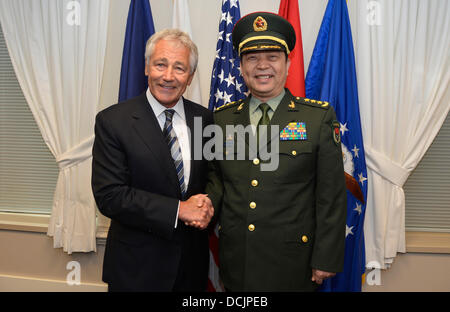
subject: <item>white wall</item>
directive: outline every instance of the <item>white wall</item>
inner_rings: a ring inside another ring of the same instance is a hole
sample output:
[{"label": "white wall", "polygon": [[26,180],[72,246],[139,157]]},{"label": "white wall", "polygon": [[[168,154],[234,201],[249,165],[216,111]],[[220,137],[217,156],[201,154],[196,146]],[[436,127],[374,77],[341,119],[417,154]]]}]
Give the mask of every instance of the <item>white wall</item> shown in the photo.
[{"label": "white wall", "polygon": [[362,292],[446,292],[450,291],[449,267],[450,263],[450,254],[410,253],[406,254],[399,254],[396,258],[391,268],[387,270],[382,270],[377,272],[372,270],[367,270],[366,274],[369,276],[370,281],[366,281],[363,285]]},{"label": "white wall", "polygon": [[[66,254],[60,249],[54,249],[52,238],[43,233],[38,233],[4,230],[0,230],[0,292],[11,291],[37,291],[50,292],[107,291],[107,286],[101,280],[104,251],[104,244],[97,244],[97,252]],[[363,292],[376,292],[419,291],[424,292],[431,291],[450,292],[450,280],[448,276],[450,260],[450,254],[410,253],[398,255],[391,269],[379,272],[378,280],[374,274],[370,275],[372,286],[367,283],[363,284]],[[67,264],[72,261],[77,261],[80,265],[80,286],[71,286],[66,283],[67,278],[72,269],[67,269]],[[374,282],[380,284],[375,286]]]}]

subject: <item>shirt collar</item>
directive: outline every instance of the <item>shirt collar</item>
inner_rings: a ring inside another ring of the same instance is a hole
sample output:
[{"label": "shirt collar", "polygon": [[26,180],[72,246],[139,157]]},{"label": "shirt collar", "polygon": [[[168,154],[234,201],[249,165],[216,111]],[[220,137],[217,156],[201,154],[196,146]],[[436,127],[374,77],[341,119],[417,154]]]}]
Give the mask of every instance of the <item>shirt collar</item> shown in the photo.
[{"label": "shirt collar", "polygon": [[[163,105],[158,102],[152,94],[148,88],[146,93],[147,99],[156,117],[159,118],[160,115],[164,113],[164,112],[167,108]],[[170,109],[173,109],[184,121],[185,119],[185,115],[183,99],[181,96],[180,98],[175,106]]]},{"label": "shirt collar", "polygon": [[[283,98],[286,92],[284,89],[283,89],[281,93],[277,96],[273,98],[266,102],[269,105],[273,112],[275,112],[276,109]],[[252,96],[250,100],[250,106],[249,104],[250,114],[251,114],[255,113],[258,109],[260,103],[261,105],[262,101]]]}]

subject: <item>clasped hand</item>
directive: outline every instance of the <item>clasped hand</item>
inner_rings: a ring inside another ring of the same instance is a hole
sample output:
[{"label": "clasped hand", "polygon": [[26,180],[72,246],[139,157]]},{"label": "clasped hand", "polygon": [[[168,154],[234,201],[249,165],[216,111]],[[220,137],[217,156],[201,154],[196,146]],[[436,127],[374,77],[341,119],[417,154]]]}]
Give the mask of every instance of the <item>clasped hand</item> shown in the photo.
[{"label": "clasped hand", "polygon": [[180,202],[179,215],[179,219],[185,223],[186,225],[195,227],[201,229],[205,229],[208,225],[210,221],[214,214],[214,209],[211,200],[207,196],[207,194],[196,194],[198,195],[191,196],[188,200]]}]

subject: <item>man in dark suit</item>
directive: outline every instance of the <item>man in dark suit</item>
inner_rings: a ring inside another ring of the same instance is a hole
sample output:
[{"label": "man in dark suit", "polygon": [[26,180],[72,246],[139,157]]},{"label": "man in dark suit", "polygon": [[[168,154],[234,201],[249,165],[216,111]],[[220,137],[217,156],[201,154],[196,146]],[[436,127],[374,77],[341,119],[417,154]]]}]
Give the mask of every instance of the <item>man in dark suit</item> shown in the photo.
[{"label": "man in dark suit", "polygon": [[93,150],[92,189],[100,212],[112,220],[108,234],[103,267],[103,279],[108,285],[110,291],[206,291],[209,260],[208,238],[205,229],[214,213],[208,198],[203,194],[206,182],[207,162],[203,159],[193,159],[195,140],[203,140],[201,133],[194,133],[194,117],[200,117],[201,129],[213,122],[212,114],[209,110],[181,97],[194,75],[198,59],[197,48],[186,33],[176,30],[164,30],[153,35],[147,43],[145,72],[148,77],[148,91],[137,97],[112,106],[97,114],[95,128],[95,140]]},{"label": "man in dark suit", "polygon": [[[247,15],[237,22],[232,34],[233,44],[241,58],[241,71],[251,95],[244,100],[229,104],[217,109],[214,115],[215,123],[223,129],[225,155],[224,160],[212,161],[206,191],[213,202],[215,213],[219,214],[219,243],[220,275],[226,289],[233,291],[312,291],[326,278],[331,277],[343,269],[345,233],[346,201],[346,191],[338,123],[333,109],[328,103],[293,96],[285,86],[290,61],[288,55],[295,45],[295,31],[288,21],[275,14],[262,12]],[[250,133],[240,133],[237,127],[235,133],[227,132],[227,125],[252,126]],[[240,140],[245,143],[245,156],[239,153]],[[252,151],[252,142],[257,142],[257,151]],[[264,126],[279,126],[272,129],[264,130]],[[276,165],[270,170],[271,163]]]}]

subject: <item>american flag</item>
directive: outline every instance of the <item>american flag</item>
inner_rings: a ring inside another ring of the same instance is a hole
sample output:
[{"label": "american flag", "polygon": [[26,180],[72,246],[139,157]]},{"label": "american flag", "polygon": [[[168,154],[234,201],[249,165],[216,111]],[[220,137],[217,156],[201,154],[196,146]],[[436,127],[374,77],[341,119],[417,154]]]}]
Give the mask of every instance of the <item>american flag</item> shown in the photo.
[{"label": "american flag", "polygon": [[240,61],[236,51],[233,50],[231,34],[235,24],[240,18],[240,9],[238,0],[223,0],[222,7],[222,14],[219,23],[219,30],[216,51],[216,55],[213,67],[210,92],[209,109],[213,110],[214,108],[219,107],[227,103],[239,100],[245,98],[247,93],[247,89],[240,71]]},{"label": "american flag", "polygon": [[[225,104],[245,98],[247,94],[247,88],[243,80],[240,69],[240,61],[236,51],[233,50],[231,34],[235,24],[240,18],[240,9],[238,0],[223,0],[222,5],[222,14],[219,23],[219,29],[215,60],[214,62],[211,81],[210,98],[208,107],[212,110]],[[215,230],[210,233],[209,241],[210,249],[210,265],[209,272],[208,291],[215,292],[224,291],[219,277],[218,244],[218,225],[216,225]]]}]

